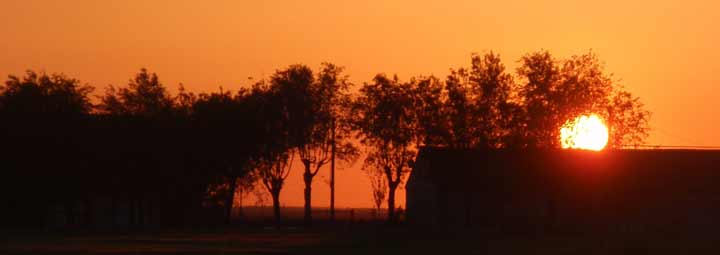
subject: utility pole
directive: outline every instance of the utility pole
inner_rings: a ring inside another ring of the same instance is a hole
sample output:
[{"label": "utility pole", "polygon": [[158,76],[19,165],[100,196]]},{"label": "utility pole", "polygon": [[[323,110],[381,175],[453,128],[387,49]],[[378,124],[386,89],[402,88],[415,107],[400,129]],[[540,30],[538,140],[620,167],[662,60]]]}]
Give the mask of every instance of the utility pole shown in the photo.
[{"label": "utility pole", "polygon": [[335,154],[336,150],[335,133],[335,120],[334,116],[332,120],[331,135],[331,166],[330,189],[330,217],[331,221],[335,221]]}]

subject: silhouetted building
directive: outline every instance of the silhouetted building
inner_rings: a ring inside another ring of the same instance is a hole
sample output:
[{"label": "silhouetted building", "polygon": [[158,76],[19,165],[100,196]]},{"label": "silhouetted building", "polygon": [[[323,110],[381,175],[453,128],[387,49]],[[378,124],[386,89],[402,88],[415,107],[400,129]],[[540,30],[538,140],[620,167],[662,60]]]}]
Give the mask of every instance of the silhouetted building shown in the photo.
[{"label": "silhouetted building", "polygon": [[483,228],[511,231],[584,230],[694,230],[702,228],[715,229],[720,226],[720,151],[702,150],[609,150],[598,152],[571,150],[459,150],[440,148],[422,148],[407,184],[407,219],[410,224],[438,228]]}]

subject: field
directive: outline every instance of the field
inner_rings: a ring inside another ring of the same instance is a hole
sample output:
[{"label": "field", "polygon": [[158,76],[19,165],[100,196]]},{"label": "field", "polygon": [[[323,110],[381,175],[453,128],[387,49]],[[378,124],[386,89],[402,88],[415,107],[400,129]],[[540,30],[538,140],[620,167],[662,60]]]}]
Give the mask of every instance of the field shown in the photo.
[{"label": "field", "polygon": [[314,210],[315,224],[311,227],[302,227],[302,208],[283,208],[284,222],[279,228],[272,221],[272,209],[268,207],[249,207],[243,209],[243,217],[236,219],[232,226],[181,228],[151,228],[121,231],[115,230],[91,230],[82,228],[46,230],[0,230],[0,254],[415,254],[615,254],[696,254],[717,253],[720,236],[713,235],[642,233],[569,234],[505,233],[486,231],[430,231],[400,224],[389,226],[382,221],[385,211],[376,213],[371,209],[337,209],[337,222],[329,222],[326,208]]},{"label": "field", "polygon": [[0,254],[414,254],[554,254],[705,254],[716,253],[719,239],[715,236],[694,237],[687,235],[629,234],[582,235],[578,234],[552,235],[483,233],[479,232],[453,234],[428,232],[401,226],[390,227],[377,222],[357,223],[342,222],[332,226],[319,226],[308,229],[297,227],[223,227],[219,228],[158,230],[121,233],[95,233],[85,232],[45,233],[31,232],[4,234],[0,238]]},{"label": "field", "polygon": [[[378,221],[384,219],[387,213],[385,209],[376,212],[375,209],[367,208],[336,208],[336,219],[343,221]],[[265,222],[273,220],[273,210],[271,206],[261,207],[251,206],[242,208],[242,216],[238,208],[234,208],[233,215],[240,221],[260,221]],[[300,207],[282,207],[281,212],[282,216],[285,221],[295,222],[302,221],[304,214],[304,208]],[[329,208],[313,208],[313,220],[325,221],[329,220]]]}]

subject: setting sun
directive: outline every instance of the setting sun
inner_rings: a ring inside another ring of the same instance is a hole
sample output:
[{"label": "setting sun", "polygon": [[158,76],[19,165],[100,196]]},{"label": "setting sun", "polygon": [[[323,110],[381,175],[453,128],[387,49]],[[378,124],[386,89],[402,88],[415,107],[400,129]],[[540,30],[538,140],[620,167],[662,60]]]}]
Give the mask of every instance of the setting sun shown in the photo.
[{"label": "setting sun", "polygon": [[560,131],[561,143],[562,148],[580,149],[600,151],[605,147],[608,141],[608,129],[601,119],[596,114],[592,114],[588,116],[584,115],[578,117],[571,121],[567,121]]}]

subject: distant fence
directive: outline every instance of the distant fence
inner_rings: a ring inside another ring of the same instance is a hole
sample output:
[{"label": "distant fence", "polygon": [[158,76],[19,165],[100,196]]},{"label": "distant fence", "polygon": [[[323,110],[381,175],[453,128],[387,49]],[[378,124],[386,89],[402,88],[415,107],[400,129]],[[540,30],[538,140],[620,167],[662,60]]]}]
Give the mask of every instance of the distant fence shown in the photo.
[{"label": "distant fence", "polygon": [[[378,210],[370,208],[335,208],[335,216],[336,220],[347,221],[361,221],[384,220],[387,216],[387,210],[385,209]],[[273,213],[273,209],[271,206],[261,207],[251,206],[249,207],[243,207],[241,211],[239,207],[233,208],[233,218],[254,221],[272,220],[274,216]],[[304,216],[304,208],[300,207],[281,207],[281,214],[283,219],[293,221],[298,220],[302,220]],[[314,220],[330,220],[330,213],[329,208],[313,208],[312,215]]]}]

